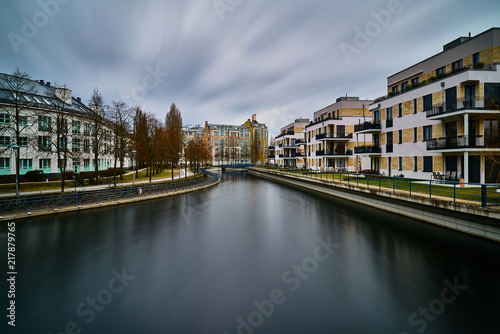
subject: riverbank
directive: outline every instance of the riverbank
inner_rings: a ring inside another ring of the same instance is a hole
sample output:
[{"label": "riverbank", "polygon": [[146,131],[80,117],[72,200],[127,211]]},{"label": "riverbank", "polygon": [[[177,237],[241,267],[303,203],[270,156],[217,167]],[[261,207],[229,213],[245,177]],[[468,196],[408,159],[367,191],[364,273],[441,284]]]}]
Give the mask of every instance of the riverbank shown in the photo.
[{"label": "riverbank", "polygon": [[[110,206],[120,205],[161,198],[179,195],[208,188],[213,186],[219,184],[220,180],[218,177],[214,182],[208,183],[201,183],[201,185],[197,186],[196,185],[177,190],[165,192],[153,192],[150,194],[143,192],[144,187],[142,188],[139,186],[134,189],[138,190],[129,198],[119,198],[112,200],[101,200],[96,203],[82,204],[77,204],[70,206],[56,207],[58,208],[52,207],[44,209],[32,210],[27,210],[19,212],[4,214],[0,217],[0,222],[19,220],[32,217],[69,212],[100,208]],[[78,192],[78,194],[81,198],[85,196],[87,192]],[[168,182],[164,182],[164,184],[168,184],[172,182],[169,179]],[[157,186],[161,186],[161,182],[157,182]]]},{"label": "riverbank", "polygon": [[429,198],[421,194],[409,194],[403,191],[387,191],[383,189],[370,188],[339,182],[335,183],[326,179],[305,178],[297,175],[282,174],[278,171],[252,167],[249,170],[249,174],[271,180],[333,196],[401,215],[471,235],[500,242],[500,211],[496,208],[483,208],[477,203],[461,200],[453,202],[448,199],[437,196]]}]

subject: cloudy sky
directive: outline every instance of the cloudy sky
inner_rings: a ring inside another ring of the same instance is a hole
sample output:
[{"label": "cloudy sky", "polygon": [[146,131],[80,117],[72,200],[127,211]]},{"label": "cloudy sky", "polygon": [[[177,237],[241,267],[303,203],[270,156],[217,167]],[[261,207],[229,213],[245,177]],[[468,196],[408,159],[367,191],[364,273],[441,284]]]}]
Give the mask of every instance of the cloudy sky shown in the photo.
[{"label": "cloudy sky", "polygon": [[310,0],[119,0],[2,0],[0,6],[0,72],[11,74],[16,65],[31,74],[32,78],[66,85],[86,103],[94,87],[98,87],[107,103],[121,99],[131,105],[137,104],[163,118],[173,101],[181,110],[185,124],[222,123],[241,124],[255,112],[259,121],[266,122],[273,135],[284,125],[299,117],[312,117],[313,112],[334,102],[337,97],[346,95],[372,99],[384,95],[387,76],[441,51],[444,44],[470,32],[474,35],[500,24],[500,1],[428,0],[364,0],[342,1]]}]

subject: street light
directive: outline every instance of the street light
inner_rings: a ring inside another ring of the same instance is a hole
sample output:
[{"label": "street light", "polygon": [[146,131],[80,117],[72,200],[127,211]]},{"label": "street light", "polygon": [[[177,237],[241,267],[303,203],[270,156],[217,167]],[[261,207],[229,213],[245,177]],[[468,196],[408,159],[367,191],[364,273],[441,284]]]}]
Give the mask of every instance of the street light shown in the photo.
[{"label": "street light", "polygon": [[179,161],[178,165],[179,171],[179,180],[181,177],[181,171],[180,173],[181,169],[181,164],[180,166],[181,160],[182,152],[180,152],[178,153],[179,157]]},{"label": "street light", "polygon": [[16,167],[15,171],[16,175],[16,197],[20,196],[19,195],[19,179],[18,175],[19,167],[17,162],[18,160],[19,147],[15,142],[12,146],[12,150],[13,148],[15,151],[15,155]]},{"label": "street light", "polygon": [[133,150],[132,153],[132,159],[133,175],[133,187],[135,184],[135,165],[134,163],[136,152],[137,154],[136,150]]}]

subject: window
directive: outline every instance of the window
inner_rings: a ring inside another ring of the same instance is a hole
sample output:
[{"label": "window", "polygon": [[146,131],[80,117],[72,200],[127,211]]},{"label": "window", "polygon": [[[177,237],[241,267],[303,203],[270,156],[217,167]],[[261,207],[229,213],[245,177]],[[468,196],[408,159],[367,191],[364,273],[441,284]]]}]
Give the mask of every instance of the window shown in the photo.
[{"label": "window", "polygon": [[214,145],[217,146],[218,146],[219,141],[216,137]]},{"label": "window", "polygon": [[397,85],[392,87],[392,91],[395,95],[396,94],[399,92],[398,87]]},{"label": "window", "polygon": [[463,60],[461,59],[452,63],[452,72],[454,72],[463,68]]},{"label": "window", "polygon": [[51,160],[49,159],[40,159],[39,162],[39,169],[50,169],[51,167]]},{"label": "window", "polygon": [[411,81],[412,86],[413,85],[419,83],[419,77],[415,77],[417,78],[412,78]]},{"label": "window", "polygon": [[402,105],[402,103],[399,103],[398,106],[398,116],[399,118],[402,117],[403,110]]},{"label": "window", "polygon": [[433,110],[432,109],[432,94],[428,94],[430,95],[423,96],[423,111]]},{"label": "window", "polygon": [[10,115],[8,114],[0,114],[0,124],[10,124]]},{"label": "window", "polygon": [[59,137],[58,146],[59,148],[66,149],[68,145],[67,142],[68,144],[67,139],[67,137],[61,137],[60,139]]},{"label": "window", "polygon": [[0,136],[0,146],[9,146],[10,144],[10,136]]},{"label": "window", "polygon": [[79,158],[75,158],[74,160],[73,158],[73,166],[80,166],[81,162],[80,164],[80,160]]},{"label": "window", "polygon": [[402,130],[398,130],[398,144],[402,144],[403,142],[403,134]]},{"label": "window", "polygon": [[473,64],[475,64],[479,62],[480,62],[480,55],[479,53],[475,53],[474,55],[473,53]]},{"label": "window", "polygon": [[417,113],[418,103],[417,99],[415,98],[413,101],[413,113],[415,114]]},{"label": "window", "polygon": [[89,167],[90,169],[90,159],[84,159],[84,168],[88,169]]},{"label": "window", "polygon": [[10,169],[10,158],[0,158],[0,170],[3,169]]},{"label": "window", "polygon": [[47,116],[39,116],[38,119],[38,130],[41,131],[49,131],[51,127],[51,117]]},{"label": "window", "polygon": [[393,152],[393,132],[391,131],[392,132],[387,132],[387,137],[386,152],[389,153]]},{"label": "window", "polygon": [[19,161],[20,165],[20,169],[23,169],[32,170],[32,159],[20,159]]},{"label": "window", "polygon": [[418,171],[418,157],[416,156],[414,156],[413,163],[414,166],[413,171],[416,172]]},{"label": "window", "polygon": [[423,129],[423,141],[428,141],[432,139],[433,138],[432,131],[432,125],[428,125],[430,126],[424,126]]},{"label": "window", "polygon": [[403,169],[403,159],[402,157],[398,157],[398,167],[399,171],[402,171]]},{"label": "window", "polygon": [[429,157],[423,157],[423,172],[432,172],[433,170],[433,157],[431,156],[427,156]]},{"label": "window", "polygon": [[393,123],[393,109],[392,107],[388,107],[386,110],[386,127],[392,127]]},{"label": "window", "polygon": [[80,146],[81,144],[80,139],[74,138],[73,137],[72,144],[72,151],[76,153],[79,152],[80,152]]},{"label": "window", "polygon": [[214,131],[214,136],[219,136],[219,132],[217,130],[215,133]]},{"label": "window", "polygon": [[50,151],[51,149],[51,137],[47,136],[39,136],[38,138],[38,142],[39,150],[42,151]]},{"label": "window", "polygon": [[444,65],[443,67],[436,69],[436,77],[440,78],[441,77],[445,75],[446,73],[446,68]]},{"label": "window", "polygon": [[89,134],[90,136],[90,131],[91,127],[89,123],[84,123],[84,135],[88,136]]},{"label": "window", "polygon": [[401,91],[404,92],[407,90],[408,86],[408,82],[403,82],[401,85]]},{"label": "window", "polygon": [[19,137],[19,141],[18,145],[22,147],[27,147],[28,145],[28,138],[26,137]]},{"label": "window", "polygon": [[85,153],[90,153],[90,141],[89,139],[85,139],[84,142],[84,147],[83,149]]},{"label": "window", "polygon": [[497,147],[499,140],[499,121],[495,119],[487,119],[485,120],[484,121],[484,135],[485,143],[488,147],[489,146]]},{"label": "window", "polygon": [[19,116],[19,125],[22,126],[28,126],[28,117],[26,116]]},{"label": "window", "polygon": [[413,131],[413,141],[414,143],[417,142],[417,135],[418,137],[417,131],[418,131],[416,126],[415,128],[414,126]]},{"label": "window", "polygon": [[72,134],[75,135],[80,135],[80,126],[81,126],[79,121],[73,121],[72,124]]}]

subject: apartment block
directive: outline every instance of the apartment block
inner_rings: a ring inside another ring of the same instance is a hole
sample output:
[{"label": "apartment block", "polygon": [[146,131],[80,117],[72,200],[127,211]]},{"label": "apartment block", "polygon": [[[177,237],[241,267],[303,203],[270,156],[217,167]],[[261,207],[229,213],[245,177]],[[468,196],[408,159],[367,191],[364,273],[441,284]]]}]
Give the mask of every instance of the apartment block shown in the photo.
[{"label": "apartment block", "polygon": [[277,165],[285,167],[302,168],[305,163],[305,148],[306,144],[304,134],[305,127],[309,124],[309,119],[300,118],[280,129],[280,135],[275,137],[275,155],[274,160]]},{"label": "apartment block", "polygon": [[368,107],[373,121],[363,123],[355,127],[355,135],[371,134],[372,138],[371,145],[356,145],[354,152],[356,156],[370,157],[372,168],[386,175],[402,175],[409,177],[431,179],[436,173],[452,175],[454,179],[459,180],[463,178],[465,182],[498,182],[499,171],[487,156],[500,155],[498,136],[498,130],[500,95],[500,28],[492,28],[476,36],[461,37],[445,45],[442,52],[407,68],[387,78],[387,95],[376,100]]},{"label": "apartment block", "polygon": [[355,147],[365,147],[368,143],[371,147],[372,139],[372,133],[363,133],[355,134],[355,127],[361,124],[365,124],[371,123],[372,117],[368,107],[374,100],[361,100],[357,97],[346,97],[339,97],[336,102],[314,113],[312,121],[305,127],[306,157],[306,167],[316,170],[334,170],[357,171],[370,168],[370,162],[369,158],[354,154]]}]

